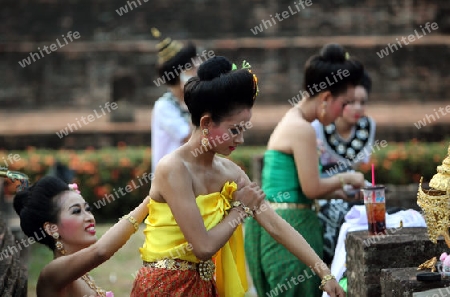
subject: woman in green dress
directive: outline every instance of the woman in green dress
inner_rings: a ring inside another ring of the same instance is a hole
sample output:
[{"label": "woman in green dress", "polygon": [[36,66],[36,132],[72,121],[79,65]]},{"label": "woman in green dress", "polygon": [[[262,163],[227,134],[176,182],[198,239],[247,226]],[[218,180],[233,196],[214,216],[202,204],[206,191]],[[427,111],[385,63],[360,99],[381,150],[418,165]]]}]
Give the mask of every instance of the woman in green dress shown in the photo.
[{"label": "woman in green dress", "polygon": [[[329,44],[324,47],[318,55],[310,57],[305,66],[303,89],[309,94],[286,113],[273,132],[269,140],[267,150],[264,155],[262,175],[262,188],[273,209],[302,235],[320,257],[323,252],[323,244],[322,229],[316,214],[312,207],[314,199],[322,199],[326,196],[347,198],[342,186],[349,184],[355,188],[364,187],[364,178],[361,173],[351,172],[337,174],[332,177],[321,179],[319,175],[319,158],[317,150],[315,130],[310,123],[317,118],[323,125],[328,125],[341,115],[355,86],[361,78],[364,70],[362,64],[349,56],[341,46],[336,44]],[[254,219],[248,219],[245,225],[245,252],[253,282],[259,296],[302,296],[309,297],[322,296],[319,289],[320,281],[310,267],[306,266],[275,241]]]}]

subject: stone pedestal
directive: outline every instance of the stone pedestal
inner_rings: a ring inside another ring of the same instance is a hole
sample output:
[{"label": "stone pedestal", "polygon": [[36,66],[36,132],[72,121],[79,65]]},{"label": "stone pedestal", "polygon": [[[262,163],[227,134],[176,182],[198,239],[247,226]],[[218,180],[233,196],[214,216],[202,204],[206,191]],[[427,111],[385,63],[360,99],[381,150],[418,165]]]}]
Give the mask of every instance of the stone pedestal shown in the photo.
[{"label": "stone pedestal", "polygon": [[349,233],[346,238],[347,260],[348,292],[347,297],[381,297],[381,291],[380,278],[382,269],[393,268],[402,268],[417,267],[422,263],[435,256],[439,257],[442,252],[448,249],[442,237],[435,246],[428,238],[426,228],[403,228],[401,229],[388,229],[386,236],[370,236],[367,231],[358,231]]},{"label": "stone pedestal", "polygon": [[[413,292],[421,292],[432,289],[450,287],[450,278],[444,278],[440,281],[430,282],[417,281],[416,275],[421,272],[428,272],[431,270],[417,271],[417,267],[412,267],[408,268],[396,268],[382,269],[380,278],[381,292],[381,297],[413,297]],[[447,289],[443,289],[445,292]]]}]

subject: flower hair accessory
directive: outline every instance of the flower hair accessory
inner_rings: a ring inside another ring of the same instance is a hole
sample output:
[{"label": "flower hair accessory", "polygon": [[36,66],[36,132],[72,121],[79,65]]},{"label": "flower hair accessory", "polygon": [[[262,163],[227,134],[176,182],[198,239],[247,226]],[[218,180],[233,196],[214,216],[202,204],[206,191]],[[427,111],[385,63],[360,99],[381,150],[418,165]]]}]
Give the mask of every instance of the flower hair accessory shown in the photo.
[{"label": "flower hair accessory", "polygon": [[76,193],[80,194],[80,191],[78,189],[78,185],[75,183],[71,183],[73,184],[69,184],[68,186],[71,191],[75,191]]},{"label": "flower hair accessory", "polygon": [[[242,66],[241,69],[247,69],[253,76],[253,89],[256,90],[254,97],[253,95],[253,100],[255,100],[259,92],[258,81],[258,79],[256,75],[252,73],[251,69],[251,65],[245,60],[242,62]],[[232,71],[237,70],[238,70],[237,65],[233,63],[232,66]]]}]

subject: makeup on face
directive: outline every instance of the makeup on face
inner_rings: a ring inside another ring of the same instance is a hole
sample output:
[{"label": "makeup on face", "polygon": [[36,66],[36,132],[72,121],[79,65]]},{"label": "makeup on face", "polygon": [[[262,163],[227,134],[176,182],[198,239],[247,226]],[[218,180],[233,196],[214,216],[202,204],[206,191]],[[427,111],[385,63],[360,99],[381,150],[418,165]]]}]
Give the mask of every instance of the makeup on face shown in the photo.
[{"label": "makeup on face", "polygon": [[228,144],[228,148],[231,152],[235,150],[239,144],[243,143],[243,137],[242,133],[248,129],[250,125],[245,123],[246,122],[242,121],[238,124],[231,124],[222,123],[219,127],[211,129],[209,135],[209,139],[211,147],[224,147]]},{"label": "makeup on face", "polygon": [[58,226],[58,231],[65,243],[80,245],[89,245],[96,241],[95,219],[91,212],[91,208],[80,195],[69,190],[68,193],[61,196],[60,207],[61,205]]},{"label": "makeup on face", "polygon": [[236,149],[238,145],[244,143],[243,132],[253,127],[250,121],[251,115],[251,111],[252,110],[248,109],[241,110],[233,116],[222,122],[215,128],[211,129],[209,139],[212,146],[216,146],[221,145],[223,150],[226,146],[229,150],[228,154]]}]

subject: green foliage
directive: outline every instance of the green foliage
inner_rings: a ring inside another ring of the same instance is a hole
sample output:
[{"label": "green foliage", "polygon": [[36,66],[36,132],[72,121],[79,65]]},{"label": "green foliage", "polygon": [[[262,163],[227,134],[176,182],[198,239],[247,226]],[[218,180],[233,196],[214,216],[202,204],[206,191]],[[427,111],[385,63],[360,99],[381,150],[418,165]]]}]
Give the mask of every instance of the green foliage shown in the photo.
[{"label": "green foliage", "polygon": [[[60,151],[30,149],[14,153],[21,157],[12,162],[6,159],[11,152],[0,151],[1,166],[7,162],[9,169],[23,172],[29,176],[32,184],[50,171],[55,161],[59,161],[75,171],[75,181],[78,185],[84,198],[93,206],[97,221],[114,221],[122,215],[137,206],[148,193],[151,185],[150,181],[142,178],[143,174],[151,175],[151,150],[146,147],[127,147],[122,144],[117,147],[107,148],[100,150],[88,149],[81,151],[59,150]],[[371,163],[375,164],[376,184],[404,184],[417,183],[422,175],[427,183],[436,172],[436,166],[440,165],[446,156],[449,142],[433,143],[420,143],[415,140],[408,143],[388,143],[386,147],[374,148],[370,163],[361,166],[360,170],[365,173],[367,180],[371,179]],[[264,153],[266,147],[241,147],[228,157],[244,169],[252,180],[253,175],[251,163],[253,158]],[[15,185],[11,183],[6,185],[6,193],[13,194],[15,190]],[[98,204],[103,198],[105,205]],[[125,191],[127,185],[131,191]],[[108,202],[106,195],[110,197]],[[122,188],[121,194],[119,188]]]}]

